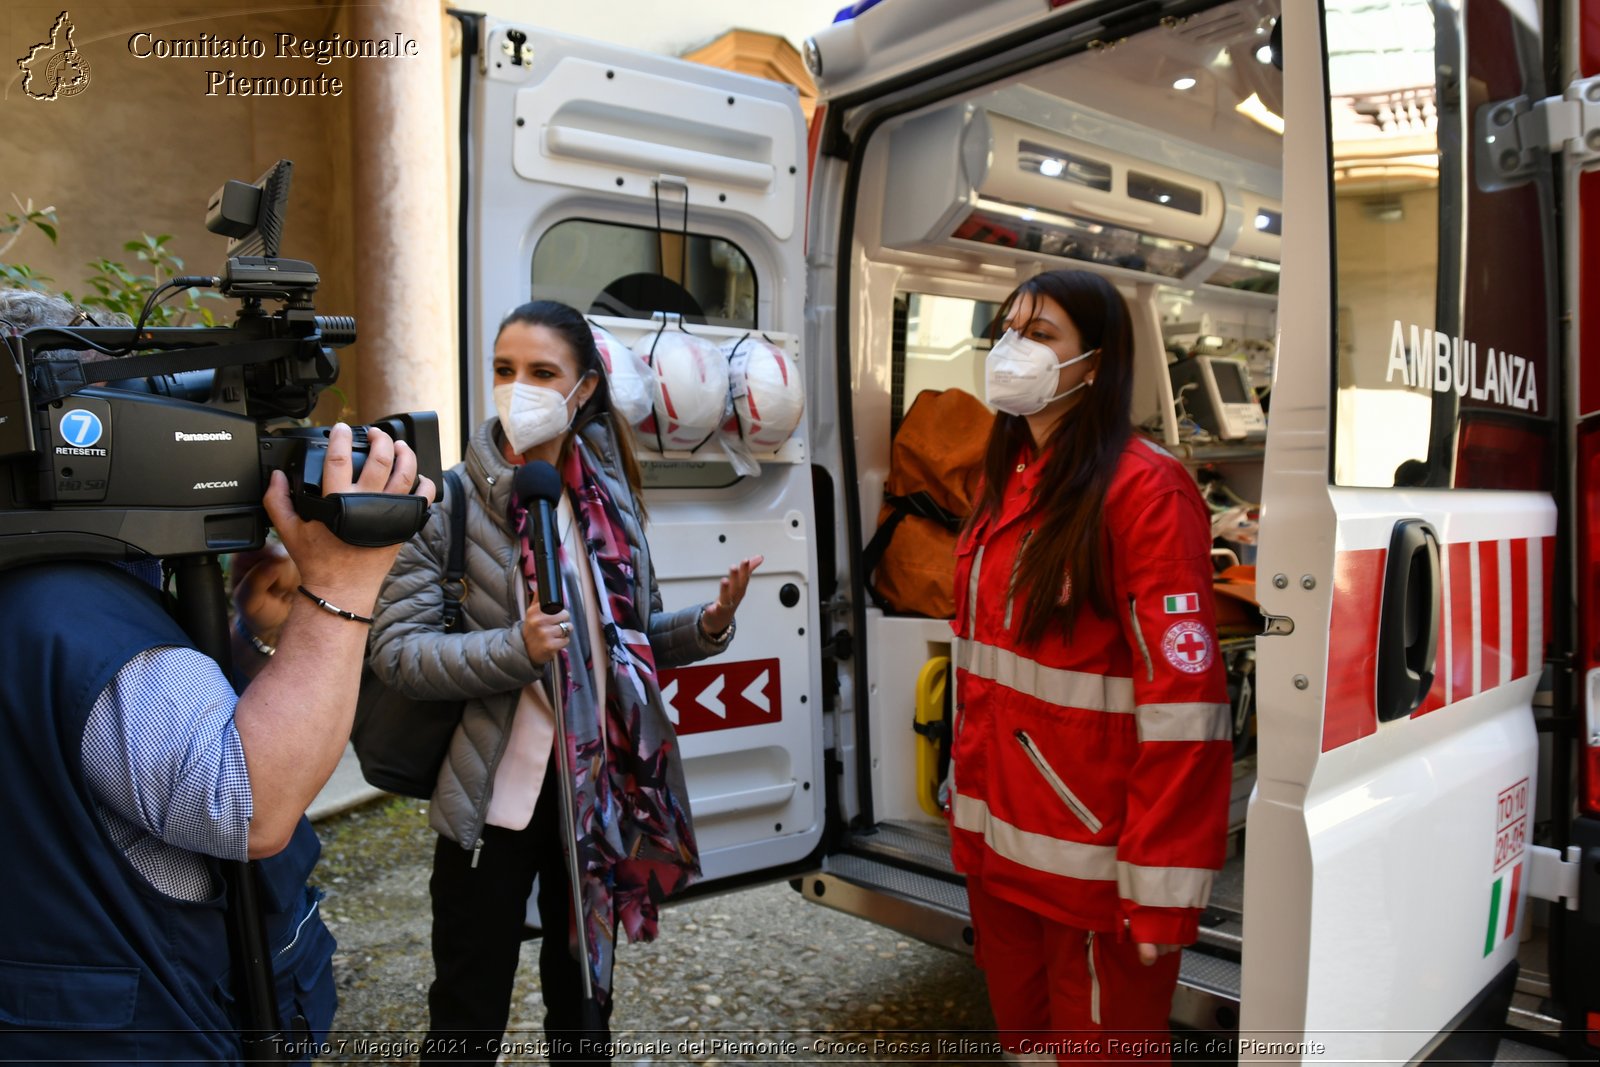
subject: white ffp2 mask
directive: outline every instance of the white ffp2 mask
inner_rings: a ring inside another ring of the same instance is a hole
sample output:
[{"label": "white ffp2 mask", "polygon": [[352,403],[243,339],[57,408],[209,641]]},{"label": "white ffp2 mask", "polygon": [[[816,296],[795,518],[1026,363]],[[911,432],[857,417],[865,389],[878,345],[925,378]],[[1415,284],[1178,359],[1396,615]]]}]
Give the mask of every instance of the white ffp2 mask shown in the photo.
[{"label": "white ffp2 mask", "polygon": [[553,388],[520,382],[498,384],[493,389],[496,406],[502,427],[513,450],[520,454],[554,439],[567,430],[572,420],[566,406],[582,384],[582,378],[565,397]]},{"label": "white ffp2 mask", "polygon": [[1008,329],[994,345],[986,358],[985,373],[986,402],[999,411],[1020,416],[1030,415],[1086,386],[1087,380],[1059,394],[1054,392],[1058,379],[1059,371],[1091,357],[1099,349],[1091,349],[1067,360],[1058,362],[1055,351],[1043,343],[1025,338]]}]

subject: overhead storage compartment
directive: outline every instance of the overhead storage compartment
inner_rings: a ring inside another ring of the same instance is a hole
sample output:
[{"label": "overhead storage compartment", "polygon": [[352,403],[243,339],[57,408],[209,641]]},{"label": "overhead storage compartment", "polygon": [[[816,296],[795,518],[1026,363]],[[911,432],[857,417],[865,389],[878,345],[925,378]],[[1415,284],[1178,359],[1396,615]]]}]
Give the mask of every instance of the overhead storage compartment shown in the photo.
[{"label": "overhead storage compartment", "polygon": [[965,103],[924,115],[905,124],[892,134],[890,172],[885,208],[884,244],[906,250],[935,251],[974,242],[1129,269],[1194,284],[1213,278],[1220,284],[1250,288],[1274,287],[1281,236],[1281,205],[1274,199],[1133,156]]}]

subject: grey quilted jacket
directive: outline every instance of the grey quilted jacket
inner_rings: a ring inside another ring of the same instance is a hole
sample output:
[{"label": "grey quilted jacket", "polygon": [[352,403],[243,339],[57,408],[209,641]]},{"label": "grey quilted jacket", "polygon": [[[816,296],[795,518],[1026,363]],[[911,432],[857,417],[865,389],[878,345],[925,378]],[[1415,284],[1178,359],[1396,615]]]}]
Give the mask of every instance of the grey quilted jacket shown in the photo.
[{"label": "grey quilted jacket", "polygon": [[[450,498],[433,507],[425,528],[403,548],[379,595],[369,647],[370,666],[385,684],[419,699],[465,700],[462,719],[451,740],[430,805],[430,823],[437,832],[470,849],[480,840],[496,768],[502,756],[521,689],[541,677],[544,670],[530,659],[523,640],[517,604],[517,548],[509,517],[514,467],[501,455],[499,419],[493,416],[474,433],[465,460],[456,467],[467,488],[466,589],[459,632],[442,633],[443,600],[440,579],[448,549],[449,511],[460,503]],[[664,614],[646,541],[641,534],[632,549],[641,587],[635,590],[635,604],[648,605],[647,630],[658,667],[679,666],[722,651],[704,638],[697,624],[699,605]],[[634,498],[616,462],[615,446],[608,427],[600,421],[583,428],[583,437],[602,461],[602,477],[632,529],[639,529]]]}]

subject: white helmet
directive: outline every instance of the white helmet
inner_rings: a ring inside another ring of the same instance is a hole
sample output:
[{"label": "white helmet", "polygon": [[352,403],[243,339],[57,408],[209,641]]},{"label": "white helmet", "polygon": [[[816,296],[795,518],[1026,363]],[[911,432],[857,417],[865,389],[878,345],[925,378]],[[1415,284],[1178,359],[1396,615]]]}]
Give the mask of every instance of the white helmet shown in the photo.
[{"label": "white helmet", "polygon": [[637,426],[651,414],[656,400],[657,388],[654,374],[640,357],[614,335],[602,327],[590,323],[595,343],[606,371],[612,404],[618,416],[631,426]]},{"label": "white helmet", "polygon": [[724,432],[738,435],[750,450],[761,452],[775,451],[789,438],[799,424],[804,410],[804,390],[797,365],[782,349],[756,334],[723,344],[722,351],[728,360],[732,416],[724,426]]},{"label": "white helmet", "polygon": [[692,451],[707,441],[722,423],[728,394],[728,373],[726,359],[712,342],[678,329],[668,329],[641,337],[634,350],[653,368],[659,391],[651,414],[639,426],[646,439],[660,450]]}]

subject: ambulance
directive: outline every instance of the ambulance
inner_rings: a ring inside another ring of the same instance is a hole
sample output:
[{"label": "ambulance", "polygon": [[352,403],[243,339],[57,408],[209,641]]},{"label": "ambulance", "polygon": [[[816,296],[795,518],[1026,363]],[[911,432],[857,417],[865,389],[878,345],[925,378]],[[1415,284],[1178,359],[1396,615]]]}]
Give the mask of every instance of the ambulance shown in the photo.
[{"label": "ambulance", "polygon": [[[1600,1054],[1600,333],[1585,320],[1600,290],[1600,6],[1572,0],[861,0],[804,45],[821,97],[808,126],[793,87],[484,17],[460,14],[462,424],[493,412],[487,351],[500,315],[529,298],[563,299],[588,313],[622,363],[649,377],[639,424],[657,574],[669,607],[710,599],[730,562],[763,554],[728,654],[666,675],[664,690],[682,744],[708,888],[790,878],[807,898],[964,952],[973,934],[938,800],[937,705],[953,642],[948,620],[878,607],[861,559],[882,507],[895,431],[922,391],[961,388],[981,398],[983,359],[997,305],[1021,279],[1055,268],[1091,269],[1116,283],[1136,319],[1136,425],[1190,468],[1217,509],[1219,568],[1255,565],[1246,629],[1224,632],[1237,750],[1229,866],[1217,876],[1199,943],[1185,952],[1174,1022],[1237,1036],[1240,1062],[1490,1060],[1509,1021],[1522,1045],[1585,1059]],[[730,379],[656,354],[715,348],[734,369]],[[770,403],[795,416],[774,433],[754,410]]]}]

